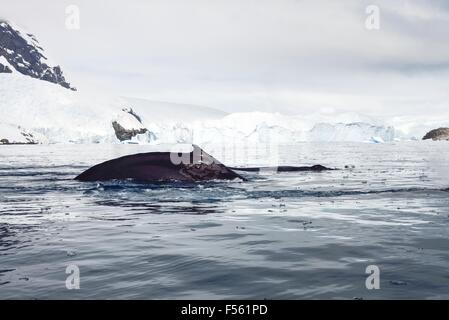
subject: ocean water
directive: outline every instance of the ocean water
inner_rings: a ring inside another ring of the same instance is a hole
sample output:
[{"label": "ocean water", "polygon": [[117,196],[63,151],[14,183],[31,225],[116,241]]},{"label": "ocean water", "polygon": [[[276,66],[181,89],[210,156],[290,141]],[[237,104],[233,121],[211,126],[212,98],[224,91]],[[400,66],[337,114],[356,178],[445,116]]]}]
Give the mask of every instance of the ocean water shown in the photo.
[{"label": "ocean water", "polygon": [[[449,298],[449,191],[443,191],[449,187],[449,142],[417,142],[380,144],[344,143],[308,143],[280,147],[276,156],[281,164],[300,165],[321,164],[342,170],[317,173],[310,172],[246,174],[249,181],[218,182],[183,184],[178,183],[140,184],[129,182],[82,183],[72,179],[93,164],[122,155],[150,151],[152,147],[131,145],[70,145],[0,146],[0,299],[184,299],[335,299],[364,299]],[[229,165],[267,164],[267,158],[252,146],[221,154],[218,158]],[[367,277],[366,268],[372,264],[380,269],[380,289],[367,290],[365,283]],[[67,266],[76,266],[80,273],[80,289],[67,290]],[[214,152],[206,148],[213,155],[223,148],[217,145]]]}]

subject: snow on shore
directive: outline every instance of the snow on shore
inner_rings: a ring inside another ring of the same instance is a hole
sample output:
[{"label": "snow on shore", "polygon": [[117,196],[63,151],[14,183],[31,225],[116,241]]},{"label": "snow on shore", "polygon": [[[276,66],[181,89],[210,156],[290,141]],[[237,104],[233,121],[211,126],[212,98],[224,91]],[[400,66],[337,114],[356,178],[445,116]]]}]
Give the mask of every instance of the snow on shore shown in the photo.
[{"label": "snow on shore", "polygon": [[0,138],[23,143],[27,141],[21,132],[26,131],[35,137],[33,141],[41,143],[120,143],[112,124],[115,120],[124,129],[133,132],[147,131],[133,137],[124,143],[154,144],[165,143],[193,143],[200,144],[215,141],[229,142],[236,141],[246,141],[250,143],[264,143],[270,140],[282,143],[292,143],[304,141],[352,141],[376,143],[393,141],[399,139],[420,139],[423,132],[436,126],[445,124],[437,120],[427,122],[410,119],[392,119],[391,123],[353,113],[348,113],[337,115],[325,115],[319,114],[295,116],[276,113],[253,112],[228,114],[210,108],[129,98],[115,98],[72,91],[48,82],[35,79],[16,73],[0,75]]}]

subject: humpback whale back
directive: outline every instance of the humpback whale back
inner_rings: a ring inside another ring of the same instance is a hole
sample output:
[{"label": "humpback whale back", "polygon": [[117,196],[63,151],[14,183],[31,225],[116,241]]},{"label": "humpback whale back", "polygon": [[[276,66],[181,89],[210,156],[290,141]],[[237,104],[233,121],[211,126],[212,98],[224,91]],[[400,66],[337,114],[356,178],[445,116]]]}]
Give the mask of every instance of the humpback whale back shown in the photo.
[{"label": "humpback whale back", "polygon": [[197,146],[193,144],[193,149],[190,153],[182,152],[153,152],[130,155],[107,161],[94,166],[77,176],[74,180],[85,181],[99,181],[132,179],[138,181],[184,181],[188,182],[213,180],[220,179],[220,180],[245,179],[227,167]]},{"label": "humpback whale back", "polygon": [[275,167],[271,168],[267,167],[252,167],[248,168],[228,167],[223,164],[207,153],[196,145],[192,145],[192,151],[186,152],[153,152],[130,155],[104,162],[94,166],[77,176],[74,180],[85,181],[125,180],[130,179],[143,182],[166,181],[183,181],[187,182],[217,180],[227,180],[240,179],[246,182],[246,179],[234,171],[255,172],[261,172],[265,170],[271,170],[277,172],[291,172],[310,171],[319,172],[332,169],[319,165],[309,167],[283,166]]}]

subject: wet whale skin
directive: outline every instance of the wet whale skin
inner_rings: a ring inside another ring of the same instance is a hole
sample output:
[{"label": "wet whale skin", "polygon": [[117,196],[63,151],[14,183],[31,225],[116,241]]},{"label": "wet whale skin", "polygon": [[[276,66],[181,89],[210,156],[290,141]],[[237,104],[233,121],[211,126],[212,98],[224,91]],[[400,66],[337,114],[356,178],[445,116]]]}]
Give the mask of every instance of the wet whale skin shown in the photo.
[{"label": "wet whale skin", "polygon": [[[320,165],[306,166],[251,167],[247,168],[235,167],[227,167],[197,146],[193,144],[193,151],[188,153],[155,152],[135,154],[107,161],[92,167],[75,178],[75,180],[82,181],[93,181],[126,180],[131,179],[137,181],[186,181],[190,182],[214,180],[227,180],[240,179],[246,182],[246,179],[234,171],[253,172],[258,172],[266,170],[271,170],[277,172],[293,172],[310,171],[319,172],[329,170],[334,170]],[[172,155],[182,155],[179,157],[174,156]],[[176,161],[179,159],[184,159],[181,161]]]},{"label": "wet whale skin", "polygon": [[175,163],[172,159],[173,154],[170,152],[157,152],[143,153],[126,156],[104,162],[94,166],[77,176],[74,180],[83,181],[94,181],[125,180],[130,179],[138,181],[185,181],[192,182],[196,181],[245,179],[241,176],[221,163],[195,145],[193,151],[184,155],[183,159],[189,160],[179,163]]}]

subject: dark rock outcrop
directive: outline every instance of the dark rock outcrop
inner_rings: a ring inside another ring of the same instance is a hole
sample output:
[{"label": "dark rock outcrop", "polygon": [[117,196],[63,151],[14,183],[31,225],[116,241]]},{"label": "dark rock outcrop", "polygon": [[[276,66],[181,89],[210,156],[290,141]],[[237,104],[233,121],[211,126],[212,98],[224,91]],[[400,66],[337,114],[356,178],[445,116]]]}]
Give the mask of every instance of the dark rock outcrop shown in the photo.
[{"label": "dark rock outcrop", "polygon": [[[17,71],[28,76],[58,84],[67,89],[77,90],[66,81],[60,66],[49,66],[47,57],[43,53],[43,49],[39,44],[36,38],[31,34],[24,34],[18,30],[6,21],[0,21],[0,57],[3,56],[12,67]],[[0,73],[10,73],[14,70],[4,65],[0,65]]]},{"label": "dark rock outcrop", "polygon": [[142,123],[141,117],[136,113],[134,111],[131,107],[129,108],[126,107],[122,109],[122,111],[128,113],[134,117],[139,123]]},{"label": "dark rock outcrop", "polygon": [[7,139],[0,139],[0,145],[34,145],[39,143],[34,140],[30,139],[27,138],[27,142],[11,142]]},{"label": "dark rock outcrop", "polygon": [[[118,121],[113,121],[112,124],[116,136],[119,141],[126,141],[131,139],[137,135],[145,133],[149,131],[145,128],[139,128],[127,129],[122,126]],[[138,122],[138,123],[142,124],[141,117],[136,114],[132,108],[126,108],[126,107],[121,110],[135,118]]]},{"label": "dark rock outcrop", "polygon": [[449,128],[440,128],[432,130],[426,134],[423,138],[423,140],[427,140],[431,139],[435,141],[448,140],[449,140]]},{"label": "dark rock outcrop", "polygon": [[124,141],[132,139],[134,137],[139,134],[143,134],[149,131],[145,128],[137,129],[126,129],[120,125],[117,121],[113,121],[112,124],[116,136],[120,141]]},{"label": "dark rock outcrop", "polygon": [[0,63],[0,73],[12,73],[12,71],[9,67],[4,65]]},{"label": "dark rock outcrop", "polygon": [[27,142],[24,144],[38,144],[38,142],[36,138],[35,138],[33,134],[28,132],[22,131],[21,134],[26,140]]}]

